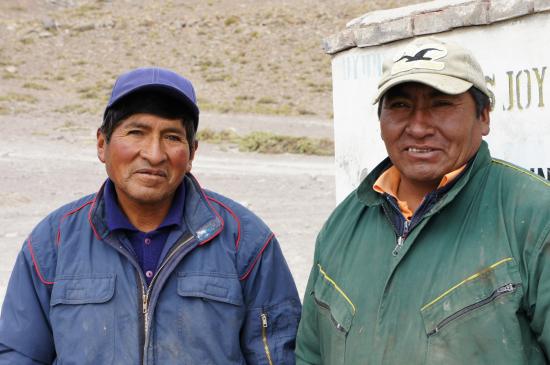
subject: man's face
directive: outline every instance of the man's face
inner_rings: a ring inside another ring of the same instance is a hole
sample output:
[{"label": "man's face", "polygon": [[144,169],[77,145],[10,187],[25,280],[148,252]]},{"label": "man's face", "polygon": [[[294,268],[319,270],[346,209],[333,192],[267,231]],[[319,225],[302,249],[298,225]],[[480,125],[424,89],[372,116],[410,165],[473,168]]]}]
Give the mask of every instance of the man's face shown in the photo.
[{"label": "man's face", "polygon": [[444,175],[461,167],[475,154],[479,147],[483,136],[489,134],[489,109],[485,109],[478,118],[475,111],[475,103],[471,94],[467,92],[457,95],[444,94],[429,86],[417,83],[405,83],[390,89],[384,96],[380,117],[381,135],[391,160],[402,176],[402,180],[415,186],[424,186],[435,189]]},{"label": "man's face", "polygon": [[108,144],[103,133],[98,131],[97,141],[98,157],[106,166],[107,173],[115,186],[119,203],[125,208],[130,204],[134,206],[153,206],[171,204],[174,192],[181,182],[185,174],[191,170],[193,156],[186,138],[186,131],[182,122],[178,119],[172,120],[145,113],[140,113],[132,115],[120,123],[114,130]]}]

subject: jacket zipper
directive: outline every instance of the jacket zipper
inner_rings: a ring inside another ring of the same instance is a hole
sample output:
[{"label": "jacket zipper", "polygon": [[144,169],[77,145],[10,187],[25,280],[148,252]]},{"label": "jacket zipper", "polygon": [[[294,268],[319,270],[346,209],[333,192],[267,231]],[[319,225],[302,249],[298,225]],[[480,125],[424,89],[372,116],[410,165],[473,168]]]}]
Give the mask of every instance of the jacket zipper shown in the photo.
[{"label": "jacket zipper", "polygon": [[[144,322],[144,328],[147,328],[147,319],[145,315],[146,311],[145,287],[145,283],[143,279],[143,274],[138,264],[135,259],[130,250],[119,243],[115,243],[109,242],[110,245],[122,255],[126,257],[132,264],[136,270],[135,273],[138,278],[139,284],[138,284],[141,295],[137,298],[139,303],[141,297],[142,315],[143,319],[139,320]],[[143,333],[143,337],[139,338],[139,345],[144,348],[145,338],[145,333]],[[143,352],[140,356],[140,363],[145,363],[145,359],[142,358]]]},{"label": "jacket zipper", "polygon": [[405,218],[397,205],[394,201],[394,198],[390,195],[386,193],[384,196],[390,207],[390,208],[394,210],[394,215],[398,216],[403,222],[402,228],[402,232],[399,236],[400,227],[391,219],[390,214],[387,210],[385,205],[382,205],[385,214],[390,223],[394,228],[396,232],[397,237],[397,241],[395,246],[392,252],[392,256],[396,257],[403,246],[405,240],[408,234],[411,227],[412,219],[410,221]]},{"label": "jacket zipper", "polygon": [[410,226],[410,221],[406,220],[405,219],[403,226],[403,231],[402,235],[397,237],[397,241],[396,245],[393,250],[392,253],[393,256],[398,256],[399,252],[403,246],[404,241],[406,238],[408,234]]},{"label": "jacket zipper", "polygon": [[332,313],[329,306],[323,302],[319,301],[314,295],[313,297],[314,301],[321,307],[325,309],[330,313],[330,317],[333,323],[337,330],[341,332],[346,333],[346,331],[342,325],[332,316]]},{"label": "jacket zipper", "polygon": [[268,362],[269,365],[273,365],[269,348],[267,338],[267,327],[268,329],[267,313],[263,312],[262,312],[260,316],[261,317],[262,331],[262,338],[264,346],[264,349]]},{"label": "jacket zipper", "polygon": [[489,304],[494,301],[501,296],[515,291],[521,284],[508,283],[508,284],[502,286],[497,289],[488,297],[482,300],[467,306],[464,308],[445,318],[437,324],[435,328],[426,335],[429,337],[436,334],[445,326],[449,323],[458,318],[472,311]]},{"label": "jacket zipper", "polygon": [[179,249],[184,246],[191,241],[195,237],[192,235],[190,235],[185,238],[178,244],[172,248],[167,256],[163,261],[151,281],[148,288],[140,275],[142,295],[142,311],[144,318],[144,336],[143,355],[144,363],[146,363],[147,355],[147,350],[149,339],[149,303],[150,295],[153,285],[157,278],[159,274],[166,265]]}]

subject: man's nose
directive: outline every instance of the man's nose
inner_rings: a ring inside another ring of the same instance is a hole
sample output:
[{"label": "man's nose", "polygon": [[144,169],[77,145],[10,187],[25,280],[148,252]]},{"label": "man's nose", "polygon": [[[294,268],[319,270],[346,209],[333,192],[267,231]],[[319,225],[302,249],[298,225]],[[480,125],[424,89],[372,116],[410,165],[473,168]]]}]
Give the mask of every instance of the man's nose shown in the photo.
[{"label": "man's nose", "polygon": [[423,138],[434,133],[433,123],[436,122],[433,116],[429,107],[416,107],[410,112],[409,119],[407,124],[406,131],[409,135],[415,138]]},{"label": "man's nose", "polygon": [[166,154],[162,143],[159,138],[150,137],[146,140],[141,149],[141,156],[145,159],[152,165],[157,165],[163,162],[166,158]]}]

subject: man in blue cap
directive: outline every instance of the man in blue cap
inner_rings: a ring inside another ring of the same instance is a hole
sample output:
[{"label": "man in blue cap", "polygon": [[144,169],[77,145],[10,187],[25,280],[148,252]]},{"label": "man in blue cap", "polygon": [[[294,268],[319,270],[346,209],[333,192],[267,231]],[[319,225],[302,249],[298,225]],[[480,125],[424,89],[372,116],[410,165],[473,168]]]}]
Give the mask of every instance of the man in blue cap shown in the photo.
[{"label": "man in blue cap", "polygon": [[98,192],[66,205],[51,213],[34,229],[25,242],[14,267],[0,317],[0,364],[163,364],[294,364],[294,340],[300,313],[300,304],[295,285],[274,235],[262,221],[245,208],[225,197],[202,189],[190,172],[197,145],[195,138],[199,117],[194,88],[188,80],[173,72],[158,68],[140,68],[120,76],[116,82],[97,135],[97,152],[109,176]]}]

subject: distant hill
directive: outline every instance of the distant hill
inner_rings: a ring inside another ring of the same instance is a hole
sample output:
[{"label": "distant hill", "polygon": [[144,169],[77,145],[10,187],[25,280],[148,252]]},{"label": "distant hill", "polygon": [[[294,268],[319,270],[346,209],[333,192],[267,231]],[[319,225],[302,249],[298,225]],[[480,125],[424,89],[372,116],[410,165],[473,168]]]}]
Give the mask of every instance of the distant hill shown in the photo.
[{"label": "distant hill", "polygon": [[407,5],[421,1],[311,0],[192,0],[188,1],[100,0],[6,0],[0,2],[0,114],[21,113],[98,113],[103,107],[115,77],[127,69],[147,65],[156,65],[173,69],[185,75],[196,84],[201,109],[210,111],[267,114],[332,116],[330,57],[322,52],[321,42],[324,37],[344,29],[347,21],[373,10]]}]

